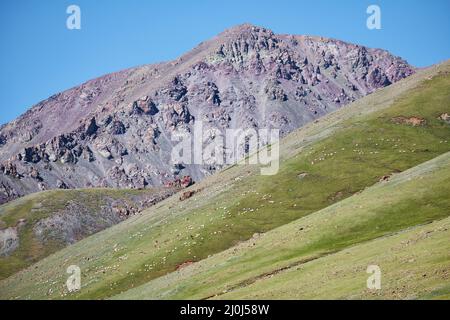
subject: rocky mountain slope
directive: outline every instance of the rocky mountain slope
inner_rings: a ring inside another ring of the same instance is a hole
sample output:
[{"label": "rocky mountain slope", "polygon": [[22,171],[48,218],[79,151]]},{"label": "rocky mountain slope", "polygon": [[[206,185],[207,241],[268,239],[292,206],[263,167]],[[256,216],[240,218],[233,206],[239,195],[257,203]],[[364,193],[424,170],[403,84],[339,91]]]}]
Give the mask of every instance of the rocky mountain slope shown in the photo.
[{"label": "rocky mountain slope", "polygon": [[197,181],[219,168],[214,166],[182,165],[171,162],[172,134],[174,130],[191,131],[195,122],[202,121],[209,127],[215,127],[221,130],[228,128],[280,128],[283,135],[380,88],[413,74],[415,70],[403,60],[384,51],[319,37],[275,34],[269,30],[251,25],[241,25],[226,31],[214,38],[201,44],[175,61],[138,67],[104,76],[53,96],[39,103],[16,120],[0,127],[0,203],[34,192],[51,189],[103,187],[140,188],[165,184],[183,176],[188,176]]},{"label": "rocky mountain slope", "polygon": [[[63,249],[0,282],[0,299],[100,299],[117,296],[121,298],[184,298],[270,297],[270,286],[281,297],[332,297],[404,298],[448,295],[448,219],[450,211],[449,184],[450,125],[448,121],[450,90],[450,61],[420,72],[361,99],[289,134],[280,143],[280,171],[274,176],[260,175],[260,166],[240,165],[232,166],[202,180],[182,192],[192,192],[193,196],[186,199],[177,194],[125,221],[93,235]],[[383,289],[374,297],[369,294],[364,282],[368,275],[363,267],[366,263],[379,264],[383,271]],[[82,273],[81,290],[69,293],[66,286],[67,268],[70,264],[80,266]],[[316,283],[305,290],[300,283],[291,280],[295,278],[328,280]]]}]

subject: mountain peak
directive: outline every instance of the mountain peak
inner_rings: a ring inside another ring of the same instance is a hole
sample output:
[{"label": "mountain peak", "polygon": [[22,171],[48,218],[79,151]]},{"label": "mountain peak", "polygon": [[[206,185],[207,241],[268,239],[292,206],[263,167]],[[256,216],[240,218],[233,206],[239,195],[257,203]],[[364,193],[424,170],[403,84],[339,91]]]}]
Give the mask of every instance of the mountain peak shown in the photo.
[{"label": "mountain peak", "polygon": [[0,128],[0,203],[36,191],[59,188],[110,187],[141,188],[166,184],[187,175],[198,181],[221,166],[181,165],[171,163],[170,155],[174,142],[169,139],[176,129],[191,132],[196,121],[202,121],[221,130],[244,128],[279,128],[284,135],[379,88],[386,86],[410,75],[415,71],[405,61],[382,50],[375,50],[339,41],[325,41],[321,38],[300,36],[278,35],[265,28],[246,23],[232,27],[194,49],[175,61],[134,68],[103,76],[51,97],[39,103],[16,120]]},{"label": "mountain peak", "polygon": [[251,34],[259,34],[274,35],[273,31],[269,29],[249,23],[245,23],[237,25],[236,25],[229,28],[224,31],[217,36],[222,37],[228,37],[226,38],[232,37],[247,36]]},{"label": "mountain peak", "polygon": [[258,31],[264,31],[273,33],[272,32],[272,31],[264,27],[256,25],[249,23],[243,23],[231,27],[224,31],[227,32],[234,32],[238,33],[239,32]]}]

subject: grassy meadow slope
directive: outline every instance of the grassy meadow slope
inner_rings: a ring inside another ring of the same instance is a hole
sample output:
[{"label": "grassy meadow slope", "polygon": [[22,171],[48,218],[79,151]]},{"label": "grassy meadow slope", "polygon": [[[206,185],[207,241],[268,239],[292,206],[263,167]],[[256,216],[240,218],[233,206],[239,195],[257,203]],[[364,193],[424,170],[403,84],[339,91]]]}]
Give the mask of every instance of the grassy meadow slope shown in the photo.
[{"label": "grassy meadow slope", "polygon": [[[450,293],[450,197],[450,152],[397,175],[387,182],[381,182],[362,192],[305,217],[253,238],[232,248],[117,296],[116,299],[284,299],[401,298],[418,298],[428,295],[436,296]],[[366,270],[369,265],[379,265],[382,271],[382,291],[367,290],[366,283],[368,276]]]},{"label": "grassy meadow slope", "polygon": [[143,190],[86,189],[72,190],[52,190],[29,195],[0,206],[0,229],[13,231],[16,236],[8,239],[3,239],[5,242],[0,243],[0,247],[6,251],[6,240],[12,241],[15,248],[0,255],[0,279],[4,278],[79,240],[120,222],[137,211],[149,207],[154,203],[172,194],[174,190],[159,188]]},{"label": "grassy meadow slope", "polygon": [[[438,116],[450,112],[450,62],[423,71],[360,100],[291,134],[280,143],[281,157],[280,172],[274,176],[260,176],[258,166],[233,166],[191,187],[197,193],[190,199],[181,202],[178,196],[171,197],[138,215],[81,241],[50,256],[31,267],[0,282],[0,298],[39,298],[43,299],[70,298],[108,298],[174,271],[183,266],[203,259],[237,245],[259,233],[266,232],[306,216],[351,196],[378,182],[381,177],[401,172],[450,151],[450,124]],[[392,225],[385,225],[380,220],[381,230],[372,230],[368,224],[356,241],[365,241],[418,224],[446,217],[439,204],[448,209],[446,202],[438,201],[430,209],[429,215],[423,217],[414,214]],[[353,237],[332,231],[331,235],[341,235],[336,246],[330,237],[316,245],[317,254],[328,254],[354,244]],[[80,265],[82,272],[82,289],[78,292],[69,294],[65,288],[66,268],[73,264]],[[294,258],[299,254],[295,250],[289,253]],[[240,270],[244,276],[249,270]],[[418,203],[411,203],[411,210]]]}]

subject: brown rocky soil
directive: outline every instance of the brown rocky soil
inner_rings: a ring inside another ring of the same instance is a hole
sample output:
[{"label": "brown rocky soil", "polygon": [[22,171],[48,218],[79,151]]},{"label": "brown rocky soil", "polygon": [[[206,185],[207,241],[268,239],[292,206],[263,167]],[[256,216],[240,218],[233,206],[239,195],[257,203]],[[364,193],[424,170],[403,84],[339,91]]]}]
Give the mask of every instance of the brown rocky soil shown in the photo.
[{"label": "brown rocky soil", "polygon": [[408,117],[400,116],[392,119],[393,122],[397,124],[404,124],[414,126],[422,126],[426,124],[426,120],[419,117],[414,117],[416,116]]}]

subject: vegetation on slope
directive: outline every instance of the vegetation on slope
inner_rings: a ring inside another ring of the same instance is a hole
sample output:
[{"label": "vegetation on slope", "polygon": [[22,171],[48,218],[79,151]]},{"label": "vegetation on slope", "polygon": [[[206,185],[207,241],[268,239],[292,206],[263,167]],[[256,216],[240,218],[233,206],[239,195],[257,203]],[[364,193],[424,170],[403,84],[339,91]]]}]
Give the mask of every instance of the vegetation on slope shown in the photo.
[{"label": "vegetation on slope", "polygon": [[[363,192],[317,212],[249,240],[237,246],[197,263],[150,282],[116,297],[120,299],[203,299],[208,298],[231,299],[277,299],[348,298],[417,298],[436,291],[449,286],[450,254],[449,230],[450,220],[450,152],[393,177],[390,182],[381,182]],[[379,265],[383,275],[383,291],[367,291],[366,282],[367,276],[366,270],[369,265]],[[404,229],[408,231],[395,234]]]},{"label": "vegetation on slope", "polygon": [[[2,252],[0,256],[0,280],[32,264],[70,244],[120,222],[137,211],[148,207],[152,204],[170,195],[174,191],[154,188],[146,190],[83,189],[75,190],[53,190],[30,195],[0,206],[0,233],[6,230],[14,233],[15,237],[5,238],[0,245]],[[7,250],[8,244],[11,250]]]},{"label": "vegetation on slope", "polygon": [[[450,254],[450,217],[428,225],[415,228],[391,237],[378,239],[308,263],[301,267],[292,268],[271,278],[267,277],[249,286],[219,297],[221,299],[351,299],[450,299]],[[369,290],[365,284],[369,276],[366,269],[370,265],[376,265],[381,267],[381,290]]]},{"label": "vegetation on slope", "polygon": [[[381,177],[413,167],[450,150],[450,132],[448,123],[437,118],[450,110],[450,64],[446,64],[421,73],[363,99],[287,137],[282,143],[282,161],[279,174],[269,177],[259,176],[258,169],[236,166],[204,181],[192,188],[198,190],[195,196],[182,202],[173,196],[145,213],[90,237],[51,256],[28,269],[0,282],[0,297],[9,298],[105,298],[120,293],[171,272],[188,263],[201,260],[250,238],[256,233],[263,233],[317,211],[350,196],[379,181]],[[65,287],[66,267],[72,264],[80,265],[82,272],[82,289],[78,292],[69,295]],[[344,235],[335,249],[330,239],[325,239],[317,249],[321,252],[332,252],[353,243]],[[389,229],[380,222],[383,232],[387,233],[420,223],[421,219],[414,217]],[[421,125],[414,126],[406,121],[398,121],[399,117],[424,119]],[[360,241],[376,238],[381,234],[370,230],[361,236]],[[432,210],[426,220],[442,217]],[[295,257],[299,253],[295,251],[288,253]]]}]

